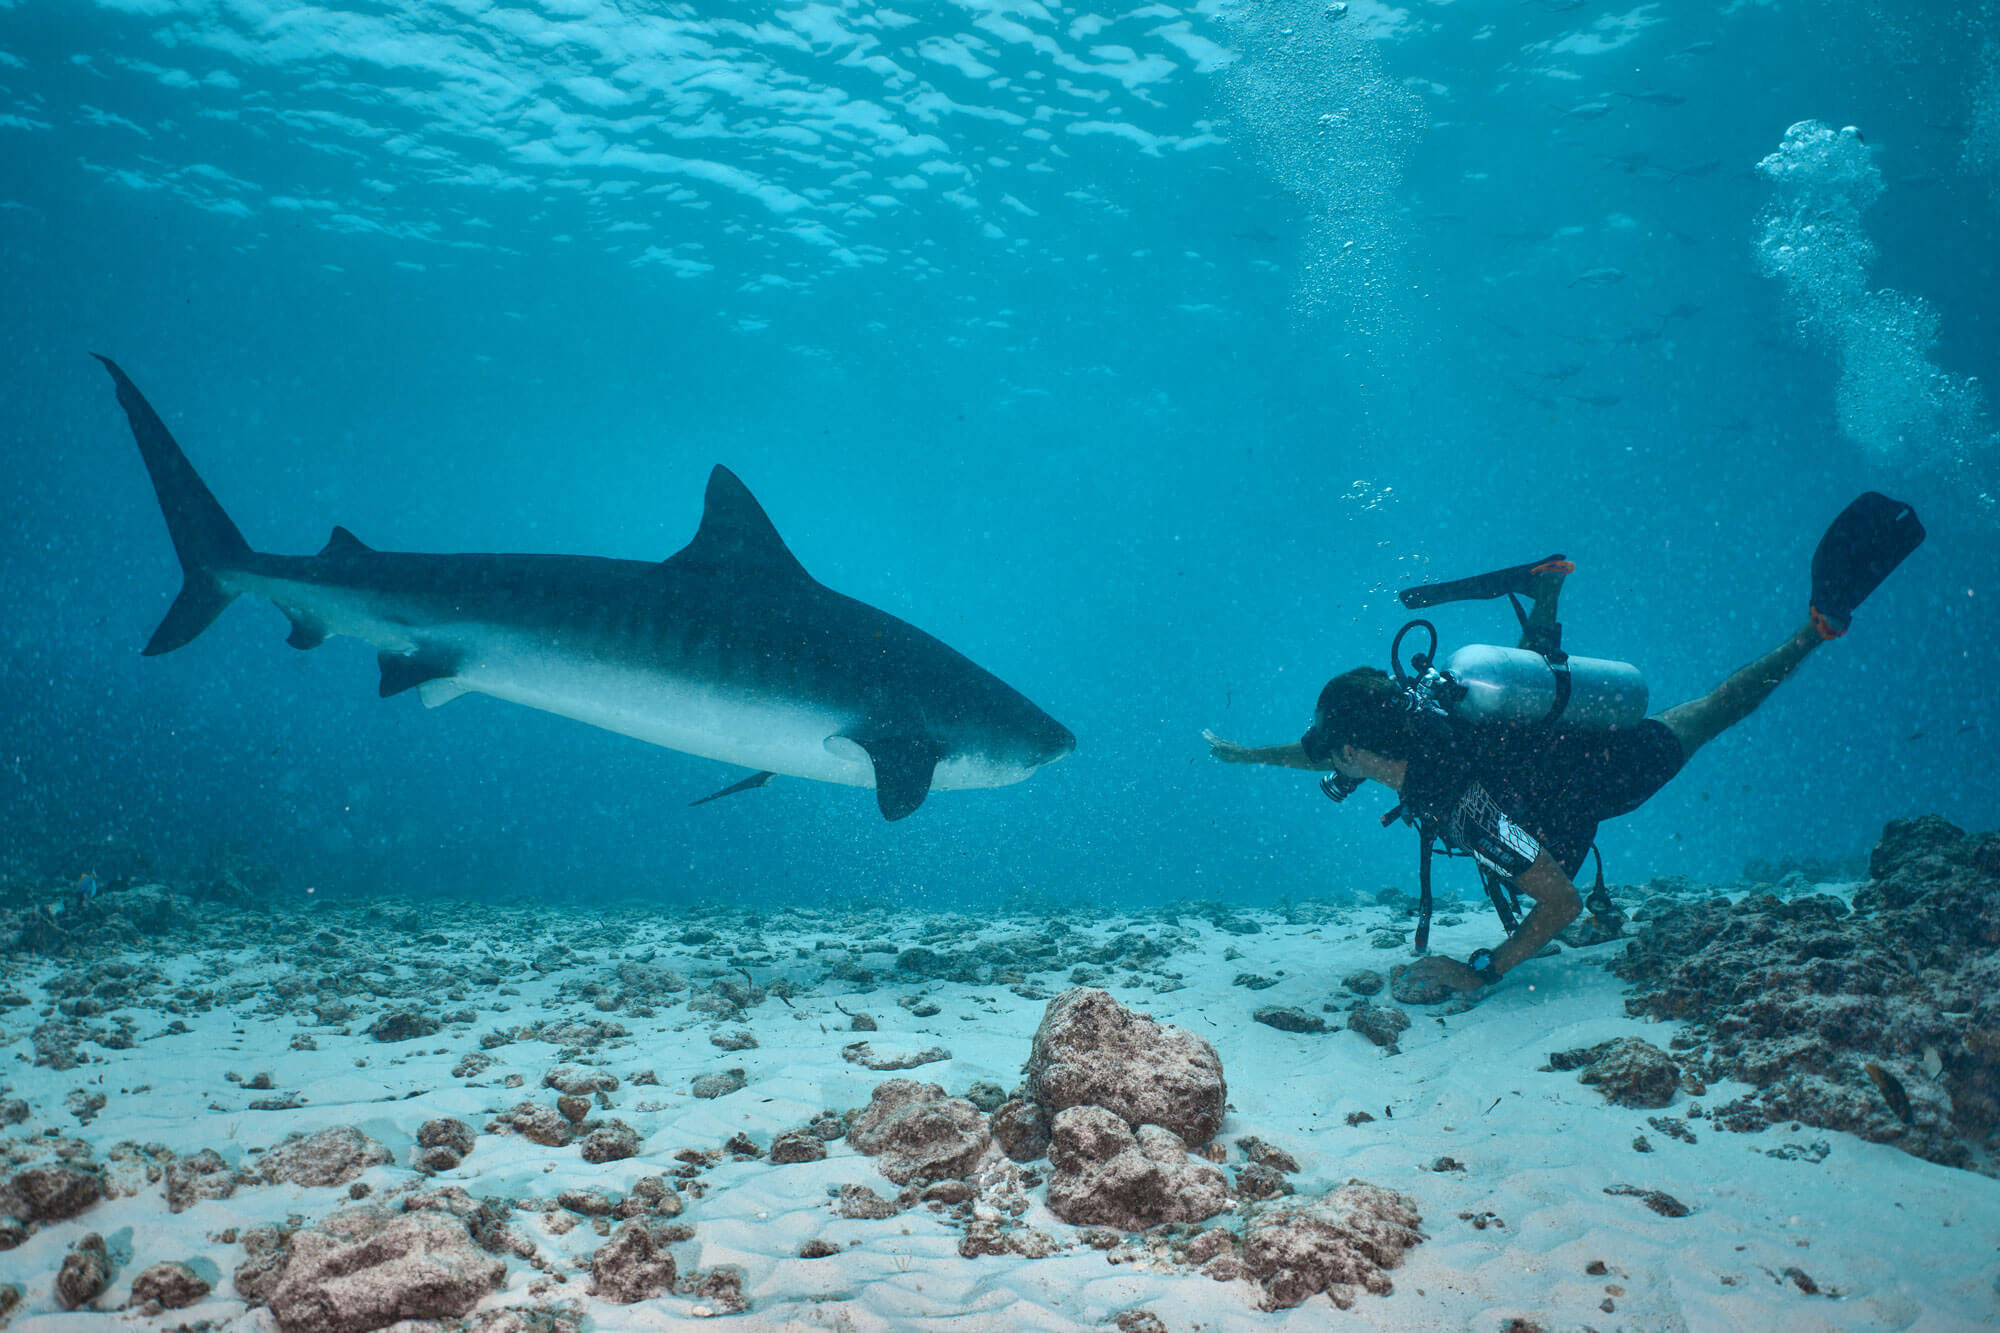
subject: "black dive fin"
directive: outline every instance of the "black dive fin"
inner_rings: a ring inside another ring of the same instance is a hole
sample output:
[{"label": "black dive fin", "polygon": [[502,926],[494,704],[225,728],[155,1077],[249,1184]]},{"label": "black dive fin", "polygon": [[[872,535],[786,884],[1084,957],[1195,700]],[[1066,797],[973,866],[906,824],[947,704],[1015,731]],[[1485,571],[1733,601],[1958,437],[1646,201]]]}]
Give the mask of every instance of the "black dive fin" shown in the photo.
[{"label": "black dive fin", "polygon": [[307,650],[320,646],[329,635],[324,626],[298,615],[290,615],[292,629],[286,641],[288,645],[296,649]]},{"label": "black dive fin", "polygon": [[890,736],[872,739],[854,738],[868,754],[874,769],[878,806],[886,820],[895,821],[906,817],[919,808],[929,792],[937,763],[943,757],[941,748],[927,737]]},{"label": "black dive fin", "polygon": [[246,566],[253,552],[191,465],[159,416],[119,366],[106,357],[97,356],[113,379],[117,395],[149,473],[184,574],[184,586],[144,650],[145,656],[158,655],[185,645],[208,627],[236,595],[223,589],[216,575]]},{"label": "black dive fin", "polygon": [[1398,597],[1406,608],[1416,610],[1453,602],[1492,599],[1508,595],[1531,595],[1537,574],[1545,570],[1566,573],[1574,569],[1559,552],[1542,560],[1453,581],[1423,585],[1400,591]]},{"label": "black dive fin", "polygon": [[432,681],[448,678],[455,674],[456,665],[418,652],[410,655],[385,653],[378,654],[381,677],[379,692],[381,697],[387,698]]},{"label": "black dive fin", "polygon": [[1811,609],[1816,620],[1830,622],[1832,633],[1844,632],[1853,612],[1926,537],[1925,530],[1911,506],[1871,490],[1858,497],[1835,519],[1818,544],[1812,563]]},{"label": "black dive fin", "polygon": [[718,791],[689,803],[690,808],[711,802],[734,794],[759,788],[767,784],[775,775],[773,771],[761,771],[749,777],[729,785]]}]

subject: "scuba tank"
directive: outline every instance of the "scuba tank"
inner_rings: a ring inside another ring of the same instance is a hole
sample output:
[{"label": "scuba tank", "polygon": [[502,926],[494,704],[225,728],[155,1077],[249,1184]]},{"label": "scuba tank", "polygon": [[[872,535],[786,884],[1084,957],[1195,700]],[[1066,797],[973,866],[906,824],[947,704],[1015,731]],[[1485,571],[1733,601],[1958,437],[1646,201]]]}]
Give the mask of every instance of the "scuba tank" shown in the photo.
[{"label": "scuba tank", "polygon": [[[1435,661],[1439,640],[1433,623],[1418,618],[1402,626],[1391,646],[1391,664],[1397,683],[1403,687],[1416,731],[1442,739],[1452,722],[1481,727],[1535,727],[1573,731],[1611,731],[1633,727],[1646,718],[1650,694],[1643,676],[1634,665],[1612,660],[1569,656],[1553,641],[1532,649],[1480,644],[1462,646],[1441,663]],[[1413,654],[1406,669],[1401,657],[1403,638],[1417,629],[1429,634],[1429,651]]]},{"label": "scuba tank", "polygon": [[[1405,624],[1392,641],[1390,660],[1396,680],[1408,693],[1421,730],[1446,719],[1474,725],[1604,731],[1632,728],[1646,718],[1650,694],[1642,673],[1630,663],[1570,655],[1561,648],[1561,626],[1533,631],[1517,597],[1536,570],[1565,559],[1560,554],[1546,561],[1462,580],[1403,590],[1398,597],[1412,610],[1449,602],[1507,596],[1530,642],[1516,649],[1486,644],[1464,645],[1439,664],[1437,628],[1428,620],[1416,619]],[[1412,655],[1407,671],[1400,657],[1404,638],[1419,628],[1429,634],[1429,651]]]},{"label": "scuba tank", "polygon": [[1477,644],[1458,648],[1437,669],[1454,687],[1451,715],[1474,724],[1523,725],[1556,725],[1579,730],[1614,730],[1632,727],[1646,718],[1649,694],[1643,675],[1630,663],[1595,658],[1546,654],[1526,649]]}]

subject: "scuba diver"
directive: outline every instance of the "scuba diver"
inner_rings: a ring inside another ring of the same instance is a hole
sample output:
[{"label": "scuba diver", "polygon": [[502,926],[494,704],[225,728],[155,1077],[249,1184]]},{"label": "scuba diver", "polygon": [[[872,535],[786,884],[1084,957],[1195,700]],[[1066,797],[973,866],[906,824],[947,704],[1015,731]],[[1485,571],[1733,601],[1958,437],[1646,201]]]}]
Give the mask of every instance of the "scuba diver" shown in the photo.
[{"label": "scuba diver", "polygon": [[[1856,499],[1830,526],[1814,554],[1808,619],[1777,648],[1738,670],[1705,695],[1648,717],[1645,679],[1629,664],[1567,655],[1556,610],[1564,578],[1576,567],[1561,555],[1480,576],[1404,590],[1398,597],[1412,610],[1458,601],[1508,597],[1522,628],[1518,648],[1468,644],[1439,664],[1436,628],[1423,619],[1406,623],[1390,648],[1394,677],[1370,666],[1346,671],[1324,686],[1310,728],[1296,744],[1249,748],[1204,731],[1217,760],[1327,772],[1320,787],[1338,803],[1371,779],[1396,791],[1400,802],[1381,822],[1401,819],[1419,831],[1421,894],[1415,951],[1427,951],[1431,908],[1430,865],[1434,846],[1473,858],[1509,938],[1495,948],[1476,950],[1467,961],[1426,956],[1408,971],[1465,992],[1489,985],[1541,950],[1587,906],[1604,923],[1616,920],[1598,859],[1595,889],[1585,901],[1574,885],[1603,820],[1630,813],[1666,784],[1702,746],[1752,713],[1821,643],[1844,635],[1855,610],[1923,540],[1926,534],[1912,507],[1871,491]],[[1429,633],[1429,650],[1401,662],[1402,640],[1418,629]],[[1524,920],[1518,916],[1521,895],[1534,903]]]}]

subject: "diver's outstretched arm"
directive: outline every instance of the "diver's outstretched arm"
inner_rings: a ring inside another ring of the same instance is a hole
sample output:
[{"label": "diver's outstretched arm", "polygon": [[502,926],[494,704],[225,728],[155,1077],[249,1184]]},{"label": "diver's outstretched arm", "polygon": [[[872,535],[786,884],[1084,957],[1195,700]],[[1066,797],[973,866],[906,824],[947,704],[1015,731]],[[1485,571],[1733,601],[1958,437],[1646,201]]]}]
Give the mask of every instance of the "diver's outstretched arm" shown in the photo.
[{"label": "diver's outstretched arm", "polygon": [[1581,900],[1573,882],[1545,848],[1539,852],[1534,862],[1513,881],[1521,892],[1534,900],[1534,906],[1515,933],[1493,952],[1494,967],[1503,975],[1521,962],[1533,957],[1581,913]]},{"label": "diver's outstretched arm", "polygon": [[1212,731],[1204,730],[1203,737],[1209,743],[1212,757],[1227,763],[1266,765],[1319,772],[1323,767],[1315,764],[1307,757],[1300,743],[1261,747],[1249,747],[1224,739]]}]

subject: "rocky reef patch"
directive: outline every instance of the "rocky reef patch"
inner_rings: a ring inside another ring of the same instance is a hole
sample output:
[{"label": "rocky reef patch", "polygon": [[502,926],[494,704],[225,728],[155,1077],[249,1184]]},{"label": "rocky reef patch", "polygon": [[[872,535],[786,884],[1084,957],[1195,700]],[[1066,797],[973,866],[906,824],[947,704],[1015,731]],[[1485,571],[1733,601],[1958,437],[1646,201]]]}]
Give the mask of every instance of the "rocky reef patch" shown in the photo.
[{"label": "rocky reef patch", "polygon": [[1712,1125],[1747,1132],[1790,1121],[1895,1145],[1929,1161],[1996,1174],[1994,1134],[2000,1127],[2000,834],[1971,835],[1935,815],[1889,823],[1868,862],[1868,880],[1854,891],[1851,904],[1824,892],[1785,898],[1766,892],[1730,899],[1656,898],[1645,905],[1643,925],[1613,970],[1635,986],[1628,1012],[1686,1025],[1670,1043],[1673,1060],[1705,1081],[1738,1080],[1756,1091],[1709,1111]]}]

